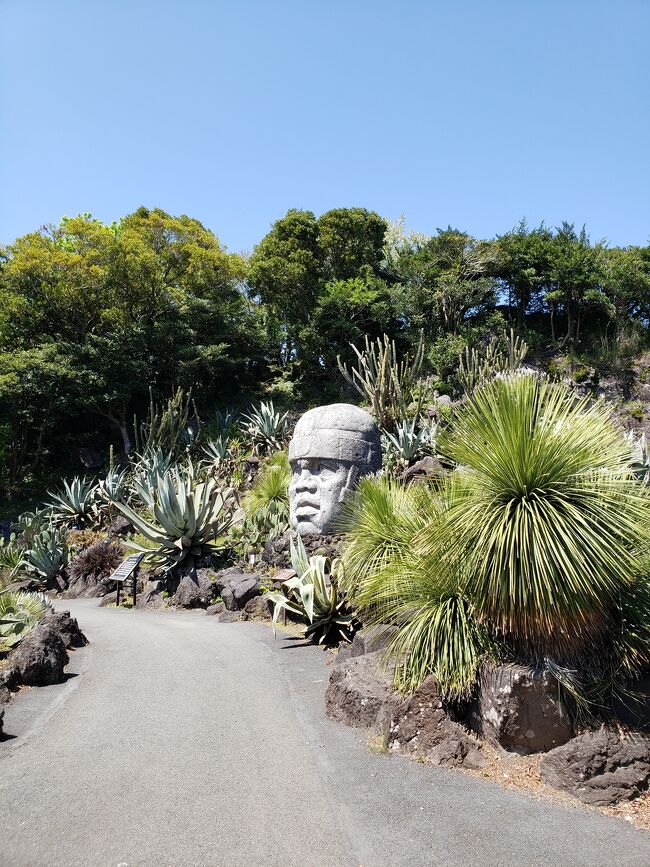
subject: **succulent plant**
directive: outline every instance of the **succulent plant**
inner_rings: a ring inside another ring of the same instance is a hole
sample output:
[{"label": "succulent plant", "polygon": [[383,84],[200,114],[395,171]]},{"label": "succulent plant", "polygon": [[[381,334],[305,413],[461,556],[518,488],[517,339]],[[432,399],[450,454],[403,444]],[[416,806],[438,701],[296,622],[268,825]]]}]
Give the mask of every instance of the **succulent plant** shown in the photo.
[{"label": "succulent plant", "polygon": [[243,414],[245,430],[255,446],[261,447],[265,451],[279,450],[282,446],[288,431],[288,413],[281,414],[275,409],[272,401],[266,402],[262,401],[259,408],[253,407],[249,414]]},{"label": "succulent plant", "polygon": [[155,549],[146,549],[131,543],[132,547],[145,551],[150,558],[161,563],[165,568],[170,569],[182,563],[191,567],[195,559],[206,555],[214,550],[214,542],[228,530],[232,521],[233,503],[227,493],[221,490],[214,478],[194,486],[194,471],[184,471],[176,467],[157,480],[157,494],[151,505],[148,515],[141,514],[125,503],[115,502],[115,506],[133,525],[137,532],[156,545]]},{"label": "succulent plant", "polygon": [[16,533],[12,533],[8,539],[0,536],[0,570],[8,570],[12,572],[18,567],[22,559],[23,551],[17,543]]},{"label": "succulent plant", "polygon": [[221,434],[213,440],[209,440],[203,447],[203,452],[207,459],[207,463],[218,466],[225,460],[229,453],[229,441],[227,435]]},{"label": "succulent plant", "polygon": [[63,480],[63,488],[54,493],[50,492],[53,501],[50,505],[54,522],[60,524],[80,529],[93,523],[97,517],[97,506],[98,484],[93,480],[75,476],[71,482]]},{"label": "succulent plant", "polygon": [[21,543],[24,547],[30,547],[35,537],[40,533],[42,529],[46,529],[51,522],[52,518],[52,509],[47,507],[42,509],[31,512],[28,511],[21,514],[17,522],[11,525],[11,529],[20,537]]},{"label": "succulent plant", "polygon": [[394,433],[385,431],[386,445],[386,451],[391,453],[399,461],[408,464],[426,449],[431,447],[435,441],[436,425],[431,423],[418,426],[418,419],[412,419],[411,421],[397,422]]},{"label": "succulent plant", "polygon": [[528,352],[528,344],[517,336],[511,328],[510,333],[504,335],[508,341],[508,346],[506,352],[500,348],[500,341],[499,337],[493,337],[482,352],[475,348],[466,347],[459,357],[459,365],[457,371],[458,378],[466,394],[471,394],[475,388],[485,384],[498,375],[512,372],[520,368]]},{"label": "succulent plant", "polygon": [[69,561],[69,551],[66,541],[66,530],[51,523],[46,529],[42,529],[33,539],[30,547],[24,551],[22,559],[19,566],[47,581],[59,575]]},{"label": "succulent plant", "polygon": [[327,557],[316,555],[309,558],[299,536],[296,544],[291,543],[291,560],[296,576],[282,583],[282,592],[271,592],[268,597],[274,603],[273,622],[274,631],[281,612],[286,610],[306,620],[305,636],[321,644],[338,636],[349,642],[354,628],[354,617],[348,608],[345,596],[340,593],[338,586],[337,573],[341,567],[339,560],[329,561]]},{"label": "succulent plant", "polygon": [[33,592],[4,590],[0,594],[0,651],[7,650],[15,645],[27,635],[36,624],[40,621],[51,606],[46,596],[40,593]]}]

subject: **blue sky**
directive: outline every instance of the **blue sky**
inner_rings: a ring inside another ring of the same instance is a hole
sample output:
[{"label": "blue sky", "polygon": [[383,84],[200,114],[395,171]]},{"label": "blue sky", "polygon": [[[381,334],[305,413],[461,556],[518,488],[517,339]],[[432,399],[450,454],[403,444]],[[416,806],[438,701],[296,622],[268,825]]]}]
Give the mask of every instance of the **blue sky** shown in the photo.
[{"label": "blue sky", "polygon": [[650,0],[427,0],[346,0],[239,0],[204,2],[197,0],[0,0],[0,244],[67,214],[88,211],[108,222],[143,204],[197,217],[232,250],[249,250],[290,206],[321,212],[337,206],[365,206],[426,233],[449,223],[485,238],[507,230],[521,218],[554,225],[565,219],[586,225],[593,239],[606,238],[613,244],[646,244],[650,239]]}]

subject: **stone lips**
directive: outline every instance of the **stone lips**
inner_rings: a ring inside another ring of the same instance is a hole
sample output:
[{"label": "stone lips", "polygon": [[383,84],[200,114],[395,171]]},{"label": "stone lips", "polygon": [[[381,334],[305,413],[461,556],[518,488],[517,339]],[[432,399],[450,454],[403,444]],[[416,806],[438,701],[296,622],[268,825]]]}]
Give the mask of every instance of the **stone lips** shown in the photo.
[{"label": "stone lips", "polygon": [[349,404],[338,403],[315,408],[306,412],[297,423],[294,434],[289,446],[289,457],[290,461],[308,458],[318,458],[349,462],[362,465],[364,472],[372,472],[381,469],[381,442],[379,430],[372,416],[364,410]]}]

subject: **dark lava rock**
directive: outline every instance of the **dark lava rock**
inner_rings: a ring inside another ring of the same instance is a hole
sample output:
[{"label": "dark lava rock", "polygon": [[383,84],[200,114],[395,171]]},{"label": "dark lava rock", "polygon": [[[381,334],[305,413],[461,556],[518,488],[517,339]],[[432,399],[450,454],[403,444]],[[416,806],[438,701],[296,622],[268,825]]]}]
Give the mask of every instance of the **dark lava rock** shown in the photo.
[{"label": "dark lava rock", "polygon": [[446,471],[441,463],[431,456],[426,456],[406,469],[402,475],[402,479],[407,483],[412,482],[419,482],[442,478],[446,473]]},{"label": "dark lava rock", "polygon": [[53,628],[60,636],[66,649],[83,647],[88,643],[86,638],[80,629],[77,620],[71,617],[70,612],[66,611],[62,612],[53,612],[46,615],[42,622]]},{"label": "dark lava rock", "polygon": [[[146,608],[159,609],[163,607],[165,599],[162,594],[166,591],[167,585],[165,579],[155,578],[150,578],[145,582],[143,587],[136,600],[136,609]],[[109,595],[113,602],[115,601],[115,592]],[[106,600],[110,599],[107,595]]]},{"label": "dark lava rock", "polygon": [[224,602],[219,602],[209,606],[205,609],[205,614],[210,616],[214,616],[221,613],[226,610]]},{"label": "dark lava rock", "polygon": [[18,681],[23,684],[38,686],[59,683],[64,680],[64,667],[70,661],[63,640],[54,627],[46,622],[41,622],[14,648],[9,657],[10,664],[16,668]]},{"label": "dark lava rock", "polygon": [[351,646],[350,653],[350,657],[356,657],[375,652],[380,651],[385,649],[391,637],[395,632],[398,627],[387,625],[383,625],[361,630],[355,633]]},{"label": "dark lava rock", "polygon": [[518,753],[527,753],[549,750],[567,742],[573,735],[572,725],[559,698],[558,682],[547,671],[517,665],[507,666],[485,666],[481,672],[478,698],[470,710],[469,721],[471,728],[490,743]]},{"label": "dark lava rock", "polygon": [[215,575],[206,569],[200,569],[196,573],[187,575],[182,578],[174,595],[171,600],[171,604],[180,607],[189,608],[204,607],[212,602],[217,588],[213,579]]},{"label": "dark lava rock", "polygon": [[650,778],[650,740],[647,736],[636,733],[622,734],[606,729],[583,734],[548,752],[541,761],[540,772],[542,780],[550,786],[570,793],[585,803],[597,806],[606,806],[634,798],[647,789]]},{"label": "dark lava rock", "polygon": [[378,665],[378,654],[367,654],[343,662],[334,666],[330,676],[325,698],[327,716],[351,726],[371,729],[384,734],[388,731],[392,709],[398,700],[393,691],[390,674],[382,672]]},{"label": "dark lava rock", "polygon": [[243,609],[247,602],[259,593],[260,583],[259,578],[254,574],[244,572],[237,567],[220,571],[216,574],[215,587],[220,594],[227,609],[231,611]]},{"label": "dark lava rock", "polygon": [[108,531],[109,536],[125,536],[135,531],[131,522],[125,517],[120,515],[115,517],[109,526]]},{"label": "dark lava rock", "polygon": [[12,582],[2,589],[11,592],[17,592],[22,591],[27,592],[34,591],[38,591],[41,583],[37,579],[28,577],[27,578]]},{"label": "dark lava rock", "polygon": [[445,708],[434,677],[429,675],[408,699],[396,706],[393,711],[390,725],[389,744],[391,750],[426,757],[434,764],[447,767],[481,768],[484,764],[479,741],[460,724],[451,718]]},{"label": "dark lava rock", "polygon": [[267,593],[250,598],[244,607],[244,612],[247,620],[271,620],[272,616],[272,611],[269,605],[269,601]]},{"label": "dark lava rock", "polygon": [[225,610],[216,616],[219,623],[230,623],[240,621],[242,618],[242,612],[235,610]]},{"label": "dark lava rock", "polygon": [[338,651],[334,660],[335,665],[345,662],[352,658],[352,649],[351,644],[346,643],[340,645]]},{"label": "dark lava rock", "polygon": [[[290,551],[290,542],[297,537],[296,531],[289,530],[282,535],[266,542],[262,556],[262,560],[270,565],[282,568],[291,568]],[[340,556],[344,540],[341,535],[329,535],[307,534],[301,537],[308,556],[319,554],[333,559]]]}]

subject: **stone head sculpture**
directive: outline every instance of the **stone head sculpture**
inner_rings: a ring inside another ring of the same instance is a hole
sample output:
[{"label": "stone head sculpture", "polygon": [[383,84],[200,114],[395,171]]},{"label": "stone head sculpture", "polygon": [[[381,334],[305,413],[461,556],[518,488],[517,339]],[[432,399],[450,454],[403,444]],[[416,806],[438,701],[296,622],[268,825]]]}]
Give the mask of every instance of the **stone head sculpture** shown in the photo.
[{"label": "stone head sculpture", "polygon": [[309,410],[299,420],[289,447],[289,458],[292,470],[292,477],[289,488],[291,526],[301,534],[327,534],[335,532],[337,519],[346,493],[354,487],[359,477],[378,471],[381,467],[381,442],[379,429],[370,414],[352,405],[337,403]]}]

